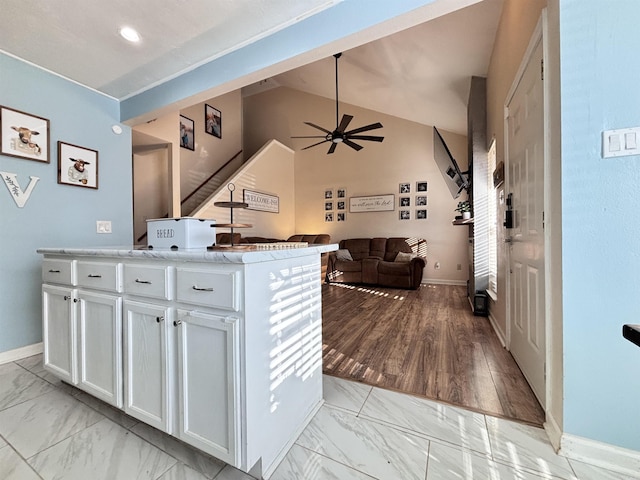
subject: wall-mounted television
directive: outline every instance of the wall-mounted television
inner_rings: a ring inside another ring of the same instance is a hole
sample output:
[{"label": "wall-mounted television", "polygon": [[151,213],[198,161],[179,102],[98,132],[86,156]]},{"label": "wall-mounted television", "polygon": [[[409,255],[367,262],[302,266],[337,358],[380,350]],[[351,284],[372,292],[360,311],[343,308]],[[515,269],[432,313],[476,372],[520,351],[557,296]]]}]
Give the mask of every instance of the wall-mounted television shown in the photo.
[{"label": "wall-mounted television", "polygon": [[457,198],[462,192],[470,187],[469,181],[468,172],[462,172],[459,167],[455,159],[452,155],[447,145],[435,126],[433,127],[434,135],[434,157],[453,198]]}]

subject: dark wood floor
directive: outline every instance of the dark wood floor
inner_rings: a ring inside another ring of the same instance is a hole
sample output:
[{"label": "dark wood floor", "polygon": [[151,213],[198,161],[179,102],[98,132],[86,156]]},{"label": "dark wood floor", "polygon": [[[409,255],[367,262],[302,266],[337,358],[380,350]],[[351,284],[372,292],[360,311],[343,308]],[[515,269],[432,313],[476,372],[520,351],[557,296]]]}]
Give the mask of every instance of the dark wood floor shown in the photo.
[{"label": "dark wood floor", "polygon": [[389,389],[435,399],[481,412],[537,425],[541,425],[544,420],[544,413],[510,353],[500,343],[487,318],[473,316],[467,299],[465,287],[446,285],[423,285],[415,291],[330,284],[323,284],[323,371],[327,374]]}]

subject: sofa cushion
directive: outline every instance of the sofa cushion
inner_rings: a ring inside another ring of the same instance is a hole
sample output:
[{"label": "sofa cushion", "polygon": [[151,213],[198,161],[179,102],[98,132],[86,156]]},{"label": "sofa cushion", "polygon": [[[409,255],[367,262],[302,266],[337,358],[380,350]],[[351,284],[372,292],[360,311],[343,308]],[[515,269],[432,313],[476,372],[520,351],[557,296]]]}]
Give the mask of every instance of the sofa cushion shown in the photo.
[{"label": "sofa cushion", "polygon": [[309,244],[329,244],[331,238],[329,234],[297,234],[293,235],[286,240],[289,242],[306,242]]},{"label": "sofa cushion", "polygon": [[394,262],[410,262],[412,259],[417,257],[417,253],[412,253],[398,252],[395,259],[394,258]]},{"label": "sofa cushion", "polygon": [[370,256],[370,249],[371,239],[367,238],[359,238],[355,239],[350,239],[342,240],[339,245],[339,249],[348,249],[353,259],[357,261]]},{"label": "sofa cushion", "polygon": [[395,261],[398,252],[411,253],[413,252],[410,245],[407,243],[406,238],[396,237],[390,237],[392,238],[385,239],[386,243],[384,251],[385,252],[383,258],[386,261],[391,262]]},{"label": "sofa cushion", "polygon": [[337,260],[348,261],[353,261],[353,259],[348,249],[338,249],[336,252],[336,256]]}]

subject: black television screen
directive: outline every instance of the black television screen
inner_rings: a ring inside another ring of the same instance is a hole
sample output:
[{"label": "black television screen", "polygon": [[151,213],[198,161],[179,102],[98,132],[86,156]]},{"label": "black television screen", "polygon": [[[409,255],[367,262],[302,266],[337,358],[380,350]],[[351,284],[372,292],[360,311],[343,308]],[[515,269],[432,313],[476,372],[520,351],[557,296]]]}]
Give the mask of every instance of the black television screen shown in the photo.
[{"label": "black television screen", "polygon": [[434,158],[448,187],[453,198],[457,198],[461,193],[469,187],[469,183],[467,173],[461,172],[457,163],[445,142],[435,126],[433,126],[434,136],[433,142],[434,144]]}]

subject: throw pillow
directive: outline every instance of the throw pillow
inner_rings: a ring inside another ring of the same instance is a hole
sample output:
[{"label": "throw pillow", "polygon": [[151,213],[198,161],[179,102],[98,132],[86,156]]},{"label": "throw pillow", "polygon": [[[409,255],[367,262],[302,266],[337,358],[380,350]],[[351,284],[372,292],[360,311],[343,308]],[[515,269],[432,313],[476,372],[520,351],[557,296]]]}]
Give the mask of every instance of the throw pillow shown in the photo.
[{"label": "throw pillow", "polygon": [[412,253],[398,252],[398,253],[394,261],[397,262],[410,262],[412,259],[417,257],[417,253]]},{"label": "throw pillow", "polygon": [[338,260],[347,261],[353,261],[353,259],[348,249],[338,249],[336,252],[336,257]]}]

